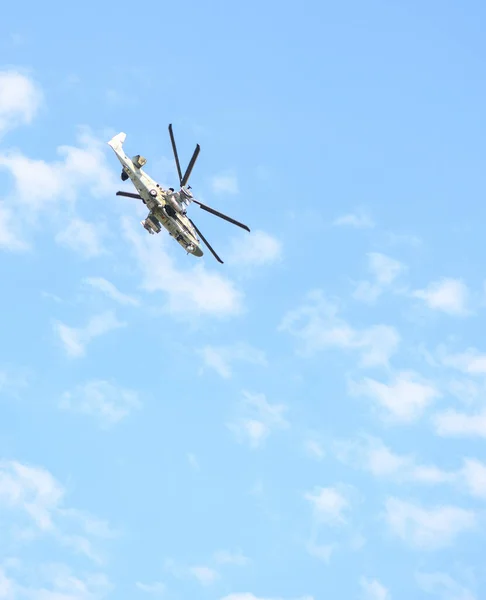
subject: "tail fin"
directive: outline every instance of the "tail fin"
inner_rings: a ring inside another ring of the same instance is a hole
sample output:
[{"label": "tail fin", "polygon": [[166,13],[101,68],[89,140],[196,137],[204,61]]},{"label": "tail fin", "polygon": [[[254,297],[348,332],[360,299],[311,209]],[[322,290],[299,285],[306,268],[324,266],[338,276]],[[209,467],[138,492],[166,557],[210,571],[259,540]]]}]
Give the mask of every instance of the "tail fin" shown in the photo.
[{"label": "tail fin", "polygon": [[122,132],[113,137],[109,142],[107,142],[110,147],[115,151],[123,149],[122,148],[122,146],[126,138],[126,133]]}]

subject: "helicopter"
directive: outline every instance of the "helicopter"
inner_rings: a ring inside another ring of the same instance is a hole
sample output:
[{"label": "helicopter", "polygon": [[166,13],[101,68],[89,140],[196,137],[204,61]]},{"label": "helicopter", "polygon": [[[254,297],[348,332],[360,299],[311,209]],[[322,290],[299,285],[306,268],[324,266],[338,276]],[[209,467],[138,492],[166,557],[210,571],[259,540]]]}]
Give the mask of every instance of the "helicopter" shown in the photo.
[{"label": "helicopter", "polygon": [[197,144],[191,159],[183,176],[171,123],[168,128],[179,179],[180,190],[176,191],[172,188],[165,189],[161,186],[142,169],[147,162],[146,158],[140,155],[136,155],[130,159],[125,153],[123,146],[126,139],[126,133],[122,132],[117,134],[107,143],[113,150],[122,165],[121,180],[126,181],[130,179],[138,193],[119,191],[115,195],[142,200],[149,210],[147,217],[140,223],[150,235],[159,234],[163,226],[173,238],[190,254],[196,257],[203,257],[200,239],[204,243],[219,263],[224,263],[194,223],[187,215],[187,207],[192,203],[196,203],[202,209],[250,232],[248,226],[196,200],[187,184],[200,151],[200,146]]}]

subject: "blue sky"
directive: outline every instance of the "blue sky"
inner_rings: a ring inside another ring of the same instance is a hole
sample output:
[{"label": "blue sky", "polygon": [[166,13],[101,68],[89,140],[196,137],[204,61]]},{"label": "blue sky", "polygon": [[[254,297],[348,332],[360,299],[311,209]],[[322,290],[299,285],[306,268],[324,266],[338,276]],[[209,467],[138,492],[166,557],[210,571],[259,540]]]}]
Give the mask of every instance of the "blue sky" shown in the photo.
[{"label": "blue sky", "polygon": [[[351,1],[343,3],[183,3],[125,5],[16,2],[0,21],[0,309],[0,599],[83,600],[147,598],[233,600],[410,600],[479,600],[485,596],[486,404],[484,202],[485,8],[482,3]],[[166,186],[177,183],[167,128],[172,122],[183,166],[198,142],[202,150],[190,181],[197,198],[250,225],[251,235],[192,206],[190,215],[226,263],[187,256],[165,233],[150,237],[140,225],[145,207],[114,193],[131,185],[120,182],[118,161],[106,143],[116,132],[127,132],[126,152],[147,157],[146,171]]]}]

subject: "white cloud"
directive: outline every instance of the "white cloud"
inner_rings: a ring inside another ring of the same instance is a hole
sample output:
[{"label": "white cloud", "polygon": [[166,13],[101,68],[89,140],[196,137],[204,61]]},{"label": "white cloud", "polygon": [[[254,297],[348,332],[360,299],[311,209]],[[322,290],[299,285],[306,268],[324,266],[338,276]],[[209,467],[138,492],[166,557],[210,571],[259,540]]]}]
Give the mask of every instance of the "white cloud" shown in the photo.
[{"label": "white cloud", "polygon": [[377,283],[381,285],[389,285],[404,271],[404,265],[398,261],[381,253],[372,252],[368,254],[370,269]]},{"label": "white cloud", "polygon": [[451,409],[437,413],[433,418],[433,425],[438,435],[446,437],[475,437],[486,438],[486,409],[474,414],[469,414]]},{"label": "white cloud", "polygon": [[357,453],[365,462],[365,466],[374,476],[387,476],[399,474],[409,470],[410,464],[410,459],[406,456],[399,456],[395,454],[381,442],[372,442],[368,448],[364,452],[361,446]]},{"label": "white cloud", "polygon": [[216,346],[206,345],[200,351],[205,366],[214,369],[222,378],[229,379],[232,375],[232,363],[237,362],[244,362],[255,365],[263,366],[267,366],[267,360],[264,352],[246,343],[240,342],[232,345],[222,346]]},{"label": "white cloud", "polygon": [[289,425],[287,421],[284,417],[287,407],[281,404],[272,404],[267,401],[264,394],[254,394],[247,392],[243,392],[244,400],[243,398],[242,407],[247,416],[239,419],[232,423],[228,424],[229,429],[232,430],[240,441],[247,441],[251,448],[258,448],[274,429],[286,429]]},{"label": "white cloud", "polygon": [[208,586],[216,582],[220,578],[220,574],[214,569],[205,565],[195,565],[187,567],[180,565],[170,559],[165,562],[165,567],[171,572],[174,577],[181,578],[192,578],[197,580],[202,586]]},{"label": "white cloud", "polygon": [[86,346],[94,339],[111,331],[125,326],[125,323],[119,321],[113,312],[108,311],[90,318],[85,327],[76,328],[70,327],[60,322],[54,323],[54,328],[64,346],[69,357],[78,358],[84,356],[86,351]]},{"label": "white cloud", "polygon": [[304,498],[309,501],[312,506],[315,519],[320,523],[331,525],[343,525],[347,523],[347,518],[344,514],[349,511],[351,507],[349,495],[343,486],[335,487],[316,487],[313,492],[308,492],[304,494]]},{"label": "white cloud", "polygon": [[9,600],[14,598],[14,587],[12,582],[6,575],[3,569],[0,566],[0,599]]},{"label": "white cloud", "polygon": [[52,513],[58,505],[63,495],[62,488],[49,472],[41,468],[31,467],[12,461],[1,461],[0,466],[0,502],[10,508],[17,508],[25,511],[40,530],[47,531],[53,528]]},{"label": "white cloud", "polygon": [[442,600],[478,600],[477,596],[468,589],[456,582],[450,575],[444,573],[437,572],[433,573],[417,573],[416,580],[420,588],[425,592],[429,594],[435,595]]},{"label": "white cloud", "polygon": [[18,227],[15,223],[12,211],[7,207],[3,201],[0,201],[0,248],[16,252],[20,251],[24,251],[28,249],[29,245],[18,236]]},{"label": "white cloud", "polygon": [[455,486],[460,492],[466,492],[474,497],[486,499],[486,464],[471,458],[464,458],[461,467],[455,470],[445,470],[433,465],[422,464],[411,454],[396,454],[380,440],[365,435],[362,439],[335,443],[334,448],[337,458],[348,465],[366,470],[375,477],[389,479],[399,483],[405,483],[410,482],[428,485],[447,484]]},{"label": "white cloud", "polygon": [[486,464],[474,459],[464,459],[464,465],[461,474],[465,485],[471,495],[482,499],[486,499]]},{"label": "white cloud", "polygon": [[68,225],[57,234],[55,239],[57,243],[74,251],[85,258],[93,258],[99,256],[104,253],[102,241],[102,233],[99,226],[88,222],[79,218],[75,218],[68,222]]},{"label": "white cloud", "polygon": [[453,378],[447,382],[447,389],[451,396],[457,399],[462,403],[469,406],[480,403],[486,391],[486,382],[478,383],[470,379],[457,379]]},{"label": "white cloud", "polygon": [[144,592],[155,595],[161,595],[165,594],[166,590],[166,585],[160,582],[156,582],[151,584],[146,584],[138,582],[136,584],[137,588]]},{"label": "white cloud", "polygon": [[282,253],[282,245],[280,241],[271,235],[263,231],[255,231],[248,235],[240,236],[232,241],[232,248],[228,257],[227,262],[234,265],[243,266],[260,266],[273,264],[281,259]]},{"label": "white cloud", "polygon": [[239,190],[237,178],[235,174],[230,172],[221,174],[212,178],[211,183],[212,189],[214,193],[224,193],[233,195],[238,194]]},{"label": "white cloud", "polygon": [[[242,314],[243,308],[243,295],[236,288],[232,281],[216,272],[207,270],[200,259],[191,256],[187,258],[192,266],[186,269],[175,265],[173,260],[165,249],[165,244],[177,244],[168,237],[153,239],[152,236],[137,234],[129,220],[123,219],[122,223],[126,238],[131,243],[142,273],[143,279],[142,287],[149,292],[161,291],[165,293],[167,297],[166,310],[174,315],[183,316],[196,316],[209,315],[221,318]],[[173,250],[183,253],[182,248],[177,245]]]},{"label": "white cloud", "polygon": [[[20,463],[16,461],[0,461],[0,506],[12,512],[12,516],[7,520],[15,528],[15,515],[21,515],[30,523],[30,527],[36,535],[50,535],[63,545],[67,546],[97,562],[101,560],[93,545],[94,540],[100,538],[109,538],[115,536],[106,523],[76,509],[63,508],[65,493],[63,486],[45,469]],[[4,531],[4,543],[6,543],[7,531]]]},{"label": "white cloud", "polygon": [[376,579],[372,579],[362,578],[360,584],[362,591],[362,600],[390,600],[391,596],[389,591],[381,582]]},{"label": "white cloud", "polygon": [[374,303],[387,287],[389,287],[401,273],[405,270],[405,266],[398,261],[380,253],[373,252],[368,254],[369,268],[373,277],[373,281],[363,281],[359,282],[353,294],[354,298],[363,302]]},{"label": "white cloud", "polygon": [[421,379],[416,373],[406,371],[396,374],[389,385],[370,378],[365,378],[359,382],[351,382],[349,387],[350,394],[368,397],[384,410],[384,418],[394,423],[410,423],[418,419],[434,400],[441,397],[440,392],[430,383]]},{"label": "white cloud", "polygon": [[48,212],[52,215],[55,208],[72,207],[81,192],[88,193],[99,198],[115,192],[116,182],[113,170],[107,166],[105,144],[94,137],[87,128],[81,128],[78,137],[78,146],[61,146],[56,149],[61,156],[61,160],[50,162],[38,159],[32,159],[15,150],[0,154],[0,165],[9,171],[15,182],[14,188],[10,195],[13,203],[26,211],[31,221],[35,221],[40,212]]},{"label": "white cloud", "polygon": [[26,125],[30,124],[37,113],[43,99],[43,95],[37,84],[29,77],[19,72],[12,70],[0,71],[0,136],[8,130],[21,125]]},{"label": "white cloud", "polygon": [[244,566],[249,563],[249,559],[239,551],[232,552],[223,550],[216,552],[214,557],[215,561],[219,564],[229,564],[239,566]]},{"label": "white cloud", "polygon": [[91,381],[83,385],[78,387],[71,392],[65,392],[63,395],[59,405],[61,409],[74,413],[91,416],[97,419],[104,425],[112,425],[117,423],[128,416],[132,411],[141,408],[141,403],[137,393],[133,391],[115,385],[106,381]]},{"label": "white cloud", "polygon": [[336,226],[350,226],[359,229],[369,228],[373,228],[375,225],[371,218],[363,212],[357,212],[344,215],[336,219],[333,223]]},{"label": "white cloud", "polygon": [[108,578],[102,573],[85,573],[79,576],[74,574],[67,565],[55,564],[41,564],[37,569],[30,569],[21,565],[22,575],[22,584],[12,577],[8,580],[4,574],[8,587],[8,595],[2,597],[2,569],[0,569],[0,598],[7,600],[13,600],[19,598],[28,598],[34,600],[100,600],[110,593],[113,587]]},{"label": "white cloud", "polygon": [[471,375],[480,376],[486,374],[486,354],[480,352],[474,348],[468,348],[465,352],[453,354],[454,353],[448,353],[444,348],[440,348],[439,351],[440,359],[443,365]]},{"label": "white cloud", "polygon": [[416,504],[398,499],[390,496],[385,503],[385,518],[392,533],[403,541],[412,546],[424,550],[434,550],[450,546],[454,543],[457,537],[463,533],[473,529],[476,524],[476,516],[474,512],[450,505],[444,505],[425,508]]},{"label": "white cloud", "polygon": [[200,584],[206,586],[211,584],[215,582],[219,578],[219,574],[215,570],[210,568],[206,566],[194,566],[189,568],[189,572],[197,579]]},{"label": "white cloud", "polygon": [[[396,454],[380,440],[369,436],[363,436],[363,439],[334,443],[334,450],[338,459],[351,466],[364,469],[376,477],[390,479],[400,483],[411,482],[429,485],[442,484],[449,484],[456,485],[463,491],[466,481],[470,481],[474,467],[478,468],[478,465],[465,465],[457,471],[446,471],[434,465],[421,464],[412,454]],[[481,472],[476,469],[474,481],[478,481]]]},{"label": "white cloud", "polygon": [[392,355],[396,352],[400,339],[398,334],[394,328],[386,325],[376,325],[360,330],[354,329],[344,320],[338,316],[338,307],[326,299],[321,291],[317,290],[307,294],[307,300],[300,308],[287,312],[277,330],[289,333],[299,340],[301,344],[300,351],[303,355],[310,355],[321,350],[332,348],[339,348],[358,351],[360,355],[360,366],[365,367],[387,366]]},{"label": "white cloud", "polygon": [[459,316],[463,316],[469,314],[468,304],[469,300],[469,294],[467,286],[460,280],[448,278],[443,278],[428,285],[427,288],[413,292],[413,296],[424,301],[429,308],[440,311],[450,315]]},{"label": "white cloud", "polygon": [[138,306],[140,303],[138,299],[123,293],[118,290],[114,284],[103,278],[99,277],[90,277],[84,279],[84,283],[98,290],[119,304],[125,305]]}]

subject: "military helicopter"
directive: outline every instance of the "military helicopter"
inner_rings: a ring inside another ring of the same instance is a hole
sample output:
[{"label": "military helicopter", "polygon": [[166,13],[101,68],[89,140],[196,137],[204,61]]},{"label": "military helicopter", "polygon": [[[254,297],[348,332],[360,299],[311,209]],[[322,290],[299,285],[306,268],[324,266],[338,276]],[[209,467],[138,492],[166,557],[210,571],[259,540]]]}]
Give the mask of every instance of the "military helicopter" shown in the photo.
[{"label": "military helicopter", "polygon": [[184,175],[182,174],[173,132],[172,125],[169,125],[169,133],[176,165],[179,177],[180,190],[176,192],[174,188],[164,189],[141,169],[148,162],[142,155],[136,155],[130,159],[125,153],[123,147],[127,135],[123,132],[116,135],[107,143],[114,151],[123,168],[121,174],[122,181],[131,180],[138,193],[119,191],[115,195],[139,199],[148,207],[149,213],[141,225],[152,235],[160,232],[163,226],[176,241],[189,253],[197,257],[204,256],[198,235],[219,263],[224,263],[194,223],[187,215],[187,207],[194,202],[202,209],[242,228],[250,232],[249,227],[196,200],[187,184],[200,150],[198,143]]}]

